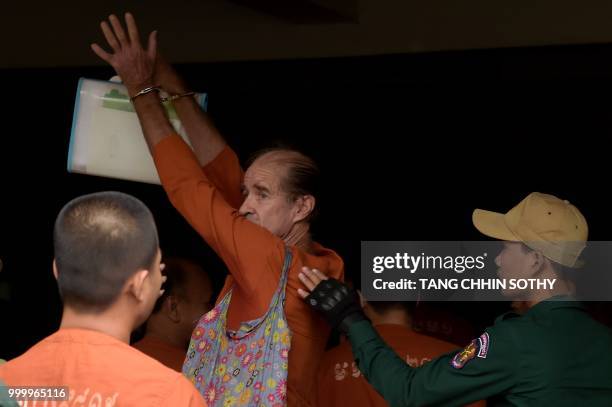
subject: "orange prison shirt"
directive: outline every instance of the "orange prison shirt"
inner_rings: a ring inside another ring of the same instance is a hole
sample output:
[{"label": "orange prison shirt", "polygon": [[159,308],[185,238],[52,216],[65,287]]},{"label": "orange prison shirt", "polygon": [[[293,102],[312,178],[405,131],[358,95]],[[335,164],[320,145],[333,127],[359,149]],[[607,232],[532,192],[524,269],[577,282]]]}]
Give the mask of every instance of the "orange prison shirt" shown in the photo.
[{"label": "orange prison shirt", "polygon": [[[326,352],[320,365],[318,378],[317,401],[317,407],[348,406],[371,407],[385,407],[389,405],[366,380],[359,370],[352,353],[350,342],[345,341],[336,347]],[[417,333],[405,326],[392,324],[382,324],[374,326],[382,338],[396,353],[399,357],[412,367],[418,367],[441,355],[458,349],[457,345]],[[472,404],[474,406],[485,406],[484,402]]]},{"label": "orange prison shirt", "polygon": [[164,365],[178,372],[182,372],[182,368],[186,354],[186,350],[172,345],[157,338],[149,336],[145,336],[139,341],[131,345],[133,347],[145,354],[158,361]]},{"label": "orange prison shirt", "polygon": [[[193,385],[181,374],[168,368],[125,343],[111,336],[96,331],[70,328],[60,330],[39,342],[22,355],[0,366],[0,379],[10,386],[67,386],[69,398],[65,405],[104,406],[179,406],[202,407],[206,405],[202,397]],[[44,401],[23,401],[22,406],[46,405]],[[57,401],[58,406],[64,405],[62,401]]]},{"label": "orange prison shirt", "polygon": [[[230,273],[226,280],[218,301],[232,288],[233,292],[228,312],[229,329],[238,329],[240,322],[257,318],[264,314],[279,283],[284,259],[284,242],[265,229],[245,219],[237,212],[242,200],[240,192],[243,173],[235,154],[228,146],[209,164],[201,168],[193,152],[177,134],[164,139],[155,146],[153,155],[160,179],[173,205],[223,260]],[[287,401],[289,406],[314,406],[316,395],[316,373],[330,330],[321,318],[312,311],[297,293],[297,288],[302,286],[297,276],[303,266],[319,269],[328,276],[342,280],[344,275],[343,261],[336,253],[315,243],[313,253],[307,253],[296,247],[290,247],[293,257],[290,267],[286,291],[285,313],[292,335],[288,376]]]}]

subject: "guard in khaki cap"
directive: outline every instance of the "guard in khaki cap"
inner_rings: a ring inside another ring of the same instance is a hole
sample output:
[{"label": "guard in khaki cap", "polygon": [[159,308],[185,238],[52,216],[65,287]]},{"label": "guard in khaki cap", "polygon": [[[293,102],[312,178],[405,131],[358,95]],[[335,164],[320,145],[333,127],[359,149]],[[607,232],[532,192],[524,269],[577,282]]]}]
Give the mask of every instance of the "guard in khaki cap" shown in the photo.
[{"label": "guard in khaki cap", "polygon": [[354,293],[343,284],[324,276],[316,270],[305,269],[300,278],[310,292],[298,290],[310,305],[322,312],[326,319],[348,335],[359,369],[391,406],[455,406],[486,398],[490,406],[612,406],[612,333],[610,329],[594,321],[577,302],[571,300],[573,285],[567,276],[569,269],[579,266],[579,257],[586,243],[588,232],[586,220],[576,207],[551,195],[532,193],[506,214],[477,210],[473,213],[473,224],[485,235],[504,241],[504,248],[496,259],[501,278],[557,278],[554,290],[525,292],[504,291],[507,297],[524,305],[527,310],[523,315],[508,313],[498,318],[494,324],[465,348],[442,356],[418,368],[411,368],[384,343],[360,311]]}]

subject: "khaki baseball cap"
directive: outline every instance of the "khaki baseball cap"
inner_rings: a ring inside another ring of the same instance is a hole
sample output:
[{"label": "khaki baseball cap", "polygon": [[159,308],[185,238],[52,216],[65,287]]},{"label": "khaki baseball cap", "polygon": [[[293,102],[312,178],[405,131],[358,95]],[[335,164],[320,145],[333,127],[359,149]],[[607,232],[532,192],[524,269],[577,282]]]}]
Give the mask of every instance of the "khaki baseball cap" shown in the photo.
[{"label": "khaki baseball cap", "polygon": [[579,259],[581,253],[586,246],[588,235],[588,226],[585,218],[577,208],[566,200],[562,200],[552,195],[535,192],[530,194],[517,205],[505,214],[479,209],[474,210],[472,218],[474,226],[484,235],[497,239],[523,243],[532,249],[538,251],[551,260],[567,267],[580,267],[582,263]]}]

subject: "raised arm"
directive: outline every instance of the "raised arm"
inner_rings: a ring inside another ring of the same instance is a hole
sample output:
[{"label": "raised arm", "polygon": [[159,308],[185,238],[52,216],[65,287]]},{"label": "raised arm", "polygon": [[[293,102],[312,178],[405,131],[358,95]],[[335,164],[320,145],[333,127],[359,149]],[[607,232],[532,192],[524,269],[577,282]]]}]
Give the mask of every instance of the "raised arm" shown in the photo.
[{"label": "raised arm", "polygon": [[118,18],[112,14],[107,22],[101,23],[102,31],[113,53],[106,52],[97,44],[92,45],[93,51],[112,66],[123,80],[133,101],[147,144],[153,155],[160,179],[172,203],[194,228],[221,257],[238,283],[249,292],[264,294],[276,287],[275,278],[262,278],[261,272],[270,270],[279,279],[284,253],[284,243],[265,229],[248,221],[233,208],[206,175],[196,157],[191,150],[175,132],[167,117],[157,92],[150,90],[155,86],[154,75],[156,56],[156,32],[151,33],[146,49],[141,45],[136,24],[131,14],[127,13],[125,17],[127,33],[123,28]]}]

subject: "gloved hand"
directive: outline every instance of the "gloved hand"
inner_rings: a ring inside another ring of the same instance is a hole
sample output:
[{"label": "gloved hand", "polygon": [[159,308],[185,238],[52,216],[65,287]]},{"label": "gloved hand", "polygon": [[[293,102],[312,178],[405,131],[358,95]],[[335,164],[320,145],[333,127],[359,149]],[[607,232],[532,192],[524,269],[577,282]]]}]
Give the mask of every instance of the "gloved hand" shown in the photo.
[{"label": "gloved hand", "polygon": [[301,290],[300,294],[312,308],[320,312],[330,325],[345,334],[347,334],[350,325],[358,321],[367,320],[361,308],[358,295],[356,291],[345,284],[335,279],[325,277],[322,273],[315,269],[311,270],[305,268],[303,272],[300,276],[301,280],[312,293],[308,294],[305,291]]}]

